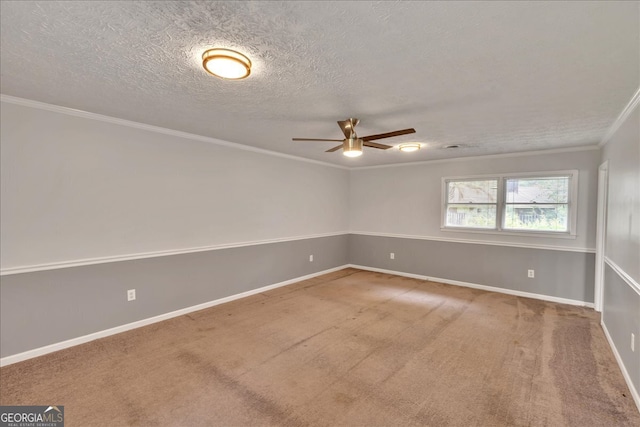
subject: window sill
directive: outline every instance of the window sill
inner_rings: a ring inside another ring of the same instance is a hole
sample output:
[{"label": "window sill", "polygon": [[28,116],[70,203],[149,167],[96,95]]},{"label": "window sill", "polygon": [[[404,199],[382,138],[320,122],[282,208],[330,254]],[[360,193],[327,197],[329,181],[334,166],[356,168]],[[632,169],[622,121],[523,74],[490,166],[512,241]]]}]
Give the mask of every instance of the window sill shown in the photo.
[{"label": "window sill", "polygon": [[516,231],[488,230],[469,228],[463,228],[441,227],[440,230],[444,232],[474,233],[481,234],[498,235],[542,238],[575,239],[577,238],[576,234],[564,233],[553,233],[538,231],[540,232]]}]

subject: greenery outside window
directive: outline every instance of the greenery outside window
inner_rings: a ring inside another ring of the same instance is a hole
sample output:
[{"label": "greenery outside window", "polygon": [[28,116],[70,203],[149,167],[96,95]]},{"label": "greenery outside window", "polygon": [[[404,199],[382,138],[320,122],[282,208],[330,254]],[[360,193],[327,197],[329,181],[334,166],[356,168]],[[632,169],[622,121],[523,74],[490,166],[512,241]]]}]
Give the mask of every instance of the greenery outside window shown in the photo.
[{"label": "greenery outside window", "polygon": [[446,224],[449,227],[496,229],[497,219],[497,193],[498,179],[478,180],[472,180],[452,180],[448,182],[447,191]]},{"label": "greenery outside window", "polygon": [[475,231],[495,232],[515,234],[538,234],[575,237],[577,182],[578,171],[561,171],[559,172],[528,174],[508,174],[484,177],[443,178],[443,205],[442,226],[443,230]]}]

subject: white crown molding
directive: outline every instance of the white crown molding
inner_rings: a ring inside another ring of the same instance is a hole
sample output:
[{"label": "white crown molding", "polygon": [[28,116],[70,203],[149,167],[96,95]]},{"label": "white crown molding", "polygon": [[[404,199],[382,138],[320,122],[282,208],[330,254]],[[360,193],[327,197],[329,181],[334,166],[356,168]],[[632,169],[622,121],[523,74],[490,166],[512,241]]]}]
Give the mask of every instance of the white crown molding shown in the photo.
[{"label": "white crown molding", "polygon": [[545,295],[526,292],[504,288],[495,287],[460,281],[422,275],[397,271],[350,264],[348,267],[364,270],[383,273],[400,276],[429,281],[465,287],[499,293],[529,298],[558,303],[593,308],[594,304],[589,302]]},{"label": "white crown molding", "polygon": [[353,234],[380,237],[387,237],[408,239],[425,240],[459,243],[484,245],[513,247],[535,249],[562,251],[568,252],[591,253],[595,253],[595,248],[586,248],[563,246],[530,244],[483,240],[446,238],[432,236],[410,235],[361,231],[350,231],[349,234]]},{"label": "white crown molding", "polygon": [[100,257],[66,261],[5,268],[0,271],[0,276],[66,268],[90,265],[116,262],[158,257],[226,249],[277,243],[344,235],[349,233],[345,231],[337,232],[272,239],[224,244],[164,251],[158,251],[142,253]]},{"label": "white crown molding", "polygon": [[636,389],[630,376],[627,370],[615,344],[607,328],[604,319],[605,318],[601,318],[601,326],[604,332],[604,334],[608,342],[629,389],[631,393],[633,399],[639,411],[640,411],[640,395]]},{"label": "white crown molding", "polygon": [[636,281],[629,275],[619,266],[613,261],[609,258],[605,256],[604,259],[605,263],[621,278],[640,296],[640,284]]},{"label": "white crown molding", "polygon": [[607,144],[610,139],[615,133],[622,124],[638,105],[640,102],[640,88],[634,93],[631,99],[613,123],[609,128],[605,135],[598,145],[598,147],[602,147]]},{"label": "white crown molding", "polygon": [[346,170],[350,169],[344,166],[277,152],[269,150],[231,142],[209,137],[137,122],[103,115],[41,102],[12,96],[3,94],[0,94],[0,101],[12,104],[54,112],[123,126],[177,137],[242,150],[299,161]]},{"label": "white crown molding", "polygon": [[598,150],[601,148],[597,145],[590,145],[588,146],[583,146],[531,151],[518,152],[498,154],[493,154],[473,156],[431,160],[411,162],[370,166],[354,167],[349,168],[350,170],[355,171],[384,168],[403,167],[415,166],[432,164],[479,160],[486,159],[507,158],[531,156],[566,153],[573,152]]},{"label": "white crown molding", "polygon": [[600,149],[600,145],[572,147],[554,149],[474,156],[412,162],[371,166],[353,167],[344,166],[287,154],[204,136],[146,124],[85,111],[3,94],[0,94],[0,101],[12,104],[34,108],[94,120],[158,133],[207,143],[284,158],[346,170],[361,170],[381,168],[413,166],[427,164],[443,163],[482,159],[505,158],[584,151]]},{"label": "white crown molding", "polygon": [[12,364],[85,343],[101,338],[106,337],[162,321],[225,303],[284,286],[340,270],[348,267],[344,265],[270,285],[215,300],[163,314],[123,325],[53,344],[27,351],[17,354],[4,357],[0,359],[0,367]]}]

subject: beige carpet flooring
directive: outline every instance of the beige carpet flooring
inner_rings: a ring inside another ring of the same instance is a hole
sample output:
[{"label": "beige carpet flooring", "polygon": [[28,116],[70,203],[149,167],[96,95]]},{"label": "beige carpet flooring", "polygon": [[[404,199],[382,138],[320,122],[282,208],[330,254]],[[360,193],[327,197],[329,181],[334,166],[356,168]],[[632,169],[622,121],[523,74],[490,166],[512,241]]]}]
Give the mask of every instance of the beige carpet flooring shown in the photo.
[{"label": "beige carpet flooring", "polygon": [[248,426],[252,425],[317,426],[640,426],[640,417],[593,310],[383,274],[347,269],[9,366],[0,369],[0,405],[65,405],[66,426]]}]

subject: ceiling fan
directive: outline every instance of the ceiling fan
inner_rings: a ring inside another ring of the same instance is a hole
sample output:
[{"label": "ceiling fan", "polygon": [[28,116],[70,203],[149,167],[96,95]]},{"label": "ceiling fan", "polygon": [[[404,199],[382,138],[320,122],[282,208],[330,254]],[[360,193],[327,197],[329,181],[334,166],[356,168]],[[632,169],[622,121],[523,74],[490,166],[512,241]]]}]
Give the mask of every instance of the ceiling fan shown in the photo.
[{"label": "ceiling fan", "polygon": [[411,128],[384,133],[366,136],[361,138],[356,135],[355,127],[360,121],[356,118],[350,118],[346,120],[337,122],[345,136],[344,140],[336,139],[295,138],[292,138],[293,141],[329,141],[342,142],[342,144],[325,151],[328,152],[334,152],[343,147],[343,155],[350,157],[356,157],[362,154],[363,146],[385,150],[393,147],[392,146],[378,143],[371,141],[408,134],[415,133],[415,129]]}]

